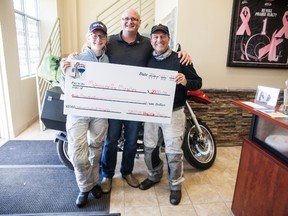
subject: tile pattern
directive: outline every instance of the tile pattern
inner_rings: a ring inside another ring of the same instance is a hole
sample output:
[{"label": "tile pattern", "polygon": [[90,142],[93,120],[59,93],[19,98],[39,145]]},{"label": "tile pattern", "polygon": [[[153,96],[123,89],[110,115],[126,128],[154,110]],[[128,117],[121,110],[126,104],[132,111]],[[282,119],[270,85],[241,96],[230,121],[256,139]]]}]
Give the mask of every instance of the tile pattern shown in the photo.
[{"label": "tile pattern", "polygon": [[[148,190],[144,191],[130,187],[121,177],[119,170],[119,166],[121,158],[121,153],[118,153],[116,172],[112,184],[110,212],[120,212],[121,215],[128,216],[132,215],[143,216],[157,215],[162,216],[179,215],[188,216],[213,216],[217,215],[222,216],[232,216],[231,208],[237,172],[241,149],[240,145],[231,147],[218,147],[218,153],[214,165],[209,169],[204,171],[198,170],[191,166],[184,159],[184,172],[185,180],[182,189],[182,198],[179,206],[174,206],[169,203],[169,190],[167,178],[167,165],[165,160],[165,156],[162,152],[161,156],[165,164],[164,168],[165,172],[163,177],[159,184],[154,186]],[[144,162],[144,155],[140,155],[139,159],[135,159],[134,174],[141,182],[147,177],[147,169]]]},{"label": "tile pattern", "polygon": [[[218,147],[217,157],[212,167],[204,171],[198,170],[191,166],[184,160],[184,174],[185,180],[182,189],[182,198],[179,206],[174,206],[169,203],[169,190],[167,178],[167,166],[164,153],[160,154],[165,164],[164,168],[165,172],[163,177],[160,183],[145,191],[135,188],[130,187],[122,177],[119,171],[121,158],[122,153],[118,153],[116,172],[112,182],[112,186],[110,208],[110,213],[121,213],[121,216],[149,216],[153,215],[158,216],[172,216],[177,215],[186,216],[233,216],[231,210],[231,206],[241,150],[241,146],[233,146],[229,147]],[[43,132],[39,130],[39,125],[37,122],[15,139],[53,139],[56,131],[47,130]],[[137,178],[142,182],[147,176],[147,169],[144,160],[144,155],[140,154],[135,160],[134,173]]]}]

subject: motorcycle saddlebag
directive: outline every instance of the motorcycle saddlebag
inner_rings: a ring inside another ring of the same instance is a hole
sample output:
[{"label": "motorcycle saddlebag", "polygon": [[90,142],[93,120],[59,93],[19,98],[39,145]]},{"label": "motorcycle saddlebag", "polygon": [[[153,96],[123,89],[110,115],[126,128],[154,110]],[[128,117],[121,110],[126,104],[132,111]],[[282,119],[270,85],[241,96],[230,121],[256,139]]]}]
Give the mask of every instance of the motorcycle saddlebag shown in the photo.
[{"label": "motorcycle saddlebag", "polygon": [[66,131],[66,115],[63,114],[64,100],[64,95],[60,87],[56,86],[51,88],[46,91],[45,97],[41,114],[41,120],[47,129],[52,129],[62,131]]}]

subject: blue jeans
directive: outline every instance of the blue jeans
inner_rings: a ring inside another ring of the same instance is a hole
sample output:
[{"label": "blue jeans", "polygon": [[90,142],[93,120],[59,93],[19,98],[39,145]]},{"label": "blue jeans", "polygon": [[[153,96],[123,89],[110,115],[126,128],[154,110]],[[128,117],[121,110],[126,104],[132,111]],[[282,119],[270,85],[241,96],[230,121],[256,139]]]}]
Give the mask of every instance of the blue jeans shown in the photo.
[{"label": "blue jeans", "polygon": [[141,122],[121,120],[109,119],[108,121],[109,123],[107,136],[103,147],[101,163],[102,167],[102,176],[108,178],[112,178],[115,173],[115,169],[117,161],[117,149],[118,141],[121,137],[122,127],[124,124],[124,147],[123,151],[120,171],[123,177],[132,173],[134,165],[134,160],[136,155],[137,149],[137,142],[138,134],[141,124]]}]

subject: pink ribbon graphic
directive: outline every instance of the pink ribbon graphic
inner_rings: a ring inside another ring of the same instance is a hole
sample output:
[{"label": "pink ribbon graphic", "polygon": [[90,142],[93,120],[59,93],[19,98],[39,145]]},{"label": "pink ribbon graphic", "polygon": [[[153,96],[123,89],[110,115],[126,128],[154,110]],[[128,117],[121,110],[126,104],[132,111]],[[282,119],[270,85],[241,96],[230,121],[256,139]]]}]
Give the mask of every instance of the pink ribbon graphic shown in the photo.
[{"label": "pink ribbon graphic", "polygon": [[247,35],[250,36],[251,34],[250,28],[248,23],[250,19],[251,15],[250,13],[250,9],[247,7],[243,7],[241,13],[240,12],[240,17],[242,21],[242,23],[238,30],[237,29],[236,35],[243,35],[246,30]]},{"label": "pink ribbon graphic", "polygon": [[276,31],[275,31],[272,36],[272,38],[270,44],[269,44],[264,47],[260,49],[259,50],[259,54],[258,59],[261,59],[267,52],[268,54],[268,59],[270,62],[273,61],[278,61],[278,57],[276,55],[276,48],[279,44],[283,42],[283,39],[277,39],[275,35],[276,35]]},{"label": "pink ribbon graphic", "polygon": [[276,37],[280,38],[280,36],[281,38],[283,34],[285,34],[285,38],[288,39],[288,12],[287,10],[284,14],[283,18],[282,19],[283,23],[283,27],[281,29],[276,35]]}]

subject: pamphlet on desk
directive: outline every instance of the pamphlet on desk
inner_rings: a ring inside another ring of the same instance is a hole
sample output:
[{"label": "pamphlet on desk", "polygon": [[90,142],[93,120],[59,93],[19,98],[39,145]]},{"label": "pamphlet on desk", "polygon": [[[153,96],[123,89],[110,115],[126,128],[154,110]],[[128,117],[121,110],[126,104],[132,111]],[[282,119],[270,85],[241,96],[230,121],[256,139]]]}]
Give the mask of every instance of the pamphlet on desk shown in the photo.
[{"label": "pamphlet on desk", "polygon": [[277,104],[278,97],[281,89],[268,87],[262,86],[258,86],[257,89],[254,102],[246,101],[248,102],[241,102],[256,109],[274,118],[288,118],[288,116],[284,114],[279,112],[275,112],[275,108]]}]

